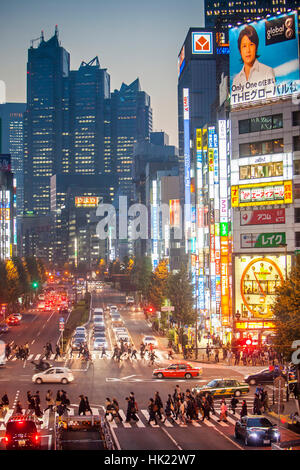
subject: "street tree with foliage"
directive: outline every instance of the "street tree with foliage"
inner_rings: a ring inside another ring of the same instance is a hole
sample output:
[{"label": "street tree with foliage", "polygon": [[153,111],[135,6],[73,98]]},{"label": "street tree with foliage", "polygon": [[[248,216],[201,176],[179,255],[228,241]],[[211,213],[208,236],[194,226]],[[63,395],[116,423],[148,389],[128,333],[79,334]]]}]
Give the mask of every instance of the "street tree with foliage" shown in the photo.
[{"label": "street tree with foliage", "polygon": [[273,306],[273,311],[276,321],[276,334],[274,340],[274,344],[277,351],[283,354],[284,358],[289,361],[293,352],[292,345],[293,341],[300,340],[300,255],[297,255],[296,264],[292,268],[290,274],[286,280],[277,288],[275,300]]},{"label": "street tree with foliage", "polygon": [[174,306],[174,312],[171,313],[178,326],[178,332],[180,343],[184,345],[184,325],[194,326],[196,319],[196,313],[193,304],[193,288],[186,268],[183,264],[178,272],[170,275],[167,284],[167,294],[172,306]]},{"label": "street tree with foliage", "polygon": [[133,268],[130,272],[130,276],[131,282],[135,287],[137,291],[141,294],[143,300],[148,298],[149,290],[150,285],[152,277],[152,266],[151,257],[140,257],[135,259]]},{"label": "street tree with foliage", "polygon": [[170,273],[169,273],[166,260],[161,260],[152,275],[149,287],[148,297],[148,301],[155,309],[159,311],[164,301],[167,296],[167,286],[168,280]]}]

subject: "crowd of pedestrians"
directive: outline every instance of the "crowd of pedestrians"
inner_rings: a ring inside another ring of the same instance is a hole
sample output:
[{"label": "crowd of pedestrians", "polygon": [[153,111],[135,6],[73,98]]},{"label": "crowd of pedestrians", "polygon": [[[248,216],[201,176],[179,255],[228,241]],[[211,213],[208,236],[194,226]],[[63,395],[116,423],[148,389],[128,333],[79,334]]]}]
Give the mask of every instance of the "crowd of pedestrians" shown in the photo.
[{"label": "crowd of pedestrians", "polygon": [[[111,360],[118,362],[122,360],[130,360],[130,361],[138,359],[138,352],[134,346],[126,342],[121,339],[120,341],[120,345],[115,344],[113,350],[113,354]],[[151,343],[148,347],[143,343],[141,343],[140,348],[139,355],[140,359],[146,361],[147,358],[149,362],[149,366],[154,364],[157,357],[155,353],[153,345]],[[101,357],[106,355],[106,351],[102,349],[102,353]],[[173,356],[171,351],[171,355],[173,359]]]}]

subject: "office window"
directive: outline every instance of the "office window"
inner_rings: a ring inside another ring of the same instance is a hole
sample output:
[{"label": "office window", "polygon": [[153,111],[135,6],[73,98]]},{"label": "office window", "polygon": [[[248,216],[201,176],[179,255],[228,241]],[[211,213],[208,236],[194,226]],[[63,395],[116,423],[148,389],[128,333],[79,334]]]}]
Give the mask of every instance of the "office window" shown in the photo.
[{"label": "office window", "polygon": [[300,199],[300,184],[294,184],[294,198],[296,199]]},{"label": "office window", "polygon": [[293,126],[300,126],[300,111],[294,111],[292,114],[292,118]]},{"label": "office window", "polygon": [[247,157],[251,156],[271,154],[278,153],[283,153],[283,139],[275,139],[273,140],[247,143],[239,145],[239,157]]},{"label": "office window", "polygon": [[295,232],[295,245],[296,247],[300,247],[300,232]]},{"label": "office window", "polygon": [[300,151],[300,136],[293,136],[293,150],[296,151]]},{"label": "office window", "polygon": [[278,129],[283,127],[283,117],[281,113],[277,115],[273,115],[260,117],[251,118],[239,121],[239,134],[243,134],[247,133],[258,132],[269,130]]},{"label": "office window", "polygon": [[300,223],[300,207],[298,208],[294,208],[294,222],[296,223]]},{"label": "office window", "polygon": [[293,171],[295,176],[300,175],[300,160],[294,160],[293,163]]}]

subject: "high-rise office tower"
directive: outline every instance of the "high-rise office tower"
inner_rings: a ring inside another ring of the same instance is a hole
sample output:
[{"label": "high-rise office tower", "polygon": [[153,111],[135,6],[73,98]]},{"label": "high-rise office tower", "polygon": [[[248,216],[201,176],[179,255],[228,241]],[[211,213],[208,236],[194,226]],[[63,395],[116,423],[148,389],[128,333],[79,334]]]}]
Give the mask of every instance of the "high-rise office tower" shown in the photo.
[{"label": "high-rise office tower", "polygon": [[11,155],[11,168],[16,180],[16,215],[21,216],[23,212],[23,173],[24,169],[23,164],[23,114],[26,108],[26,103],[6,103],[4,104],[0,104],[0,153],[9,154]]},{"label": "high-rise office tower", "polygon": [[300,8],[298,0],[234,0],[230,1],[226,0],[205,0],[205,23],[206,27],[216,27],[220,30],[226,30],[230,27],[240,24],[245,23],[249,20],[261,19],[267,15],[273,15],[286,12],[291,9],[295,10]]},{"label": "high-rise office tower", "polygon": [[98,57],[96,57],[87,63],[83,61],[78,70],[70,72],[70,143],[71,167],[71,173],[75,174],[90,175],[95,175],[104,173],[108,169],[106,163],[107,156],[104,152],[106,148],[104,141],[104,108],[105,102],[110,96],[110,77],[105,68],[101,69]]},{"label": "high-rise office tower", "polygon": [[[184,154],[185,139],[189,143],[189,139],[193,139],[195,129],[203,126],[207,123],[211,121],[211,109],[216,97],[216,50],[213,32],[208,29],[200,28],[190,28],[180,52],[178,59],[178,120],[179,142],[179,154],[181,158]],[[184,130],[184,99],[186,100],[185,105],[189,107],[189,136]]]},{"label": "high-rise office tower", "polygon": [[42,33],[38,46],[34,48],[34,40],[28,51],[27,74],[27,107],[24,118],[24,211],[32,211],[37,215],[46,214],[50,209],[50,177],[57,173],[65,173],[70,171],[69,148],[69,126],[68,122],[69,112],[69,54],[60,44],[58,38],[58,31],[56,27],[54,36],[46,42]]},{"label": "high-rise office tower", "polygon": [[139,79],[137,79],[129,85],[123,83],[120,90],[115,90],[111,96],[111,146],[113,158],[113,162],[118,188],[119,194],[132,199],[132,193],[133,189],[132,180],[132,164],[134,144],[136,143],[149,141],[150,132],[152,131],[152,110],[150,102],[150,96],[145,92],[141,90]]}]

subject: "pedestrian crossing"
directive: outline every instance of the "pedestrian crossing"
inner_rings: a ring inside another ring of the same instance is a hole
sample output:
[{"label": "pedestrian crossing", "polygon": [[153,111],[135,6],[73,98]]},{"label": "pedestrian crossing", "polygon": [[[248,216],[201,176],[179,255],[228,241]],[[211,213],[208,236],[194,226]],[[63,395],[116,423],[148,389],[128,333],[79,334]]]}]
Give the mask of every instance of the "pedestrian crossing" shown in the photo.
[{"label": "pedestrian crossing", "polygon": [[[107,420],[111,428],[116,429],[126,429],[157,428],[162,427],[166,428],[179,427],[186,427],[199,428],[203,427],[214,428],[218,427],[223,428],[228,428],[234,426],[239,417],[243,399],[247,401],[248,414],[252,414],[253,402],[253,397],[242,398],[237,405],[235,413],[231,410],[229,405],[230,401],[226,401],[228,407],[227,422],[219,421],[220,415],[221,400],[216,400],[214,403],[215,414],[210,412],[210,420],[206,419],[203,422],[201,414],[199,415],[200,419],[191,421],[187,420],[185,424],[179,420],[168,418],[161,420],[156,416],[157,420],[157,424],[153,421],[149,422],[149,413],[147,409],[142,408],[136,413],[139,419],[138,421],[134,421],[126,422],[126,411],[121,408],[119,413],[123,421],[120,421],[118,418],[112,419],[110,415]],[[41,430],[53,430],[58,414],[47,409],[42,417],[37,420],[37,427]],[[4,417],[0,418],[0,431],[4,431],[8,420],[14,413],[14,409],[8,409]],[[91,408],[93,416],[104,416],[104,406],[93,406]],[[74,416],[78,415],[78,406],[73,404],[68,407],[68,416]],[[24,408],[23,412],[25,415],[26,411]]]},{"label": "pedestrian crossing", "polygon": [[[26,360],[28,362],[35,361],[39,361],[41,358],[42,354],[29,354],[29,355]],[[61,357],[55,358],[56,355],[54,353],[50,355],[49,359],[46,360],[50,361],[63,362],[68,358],[63,356]],[[25,361],[21,359],[20,359],[15,355],[11,355],[8,357],[8,361],[13,361],[11,362],[20,361]]]}]

